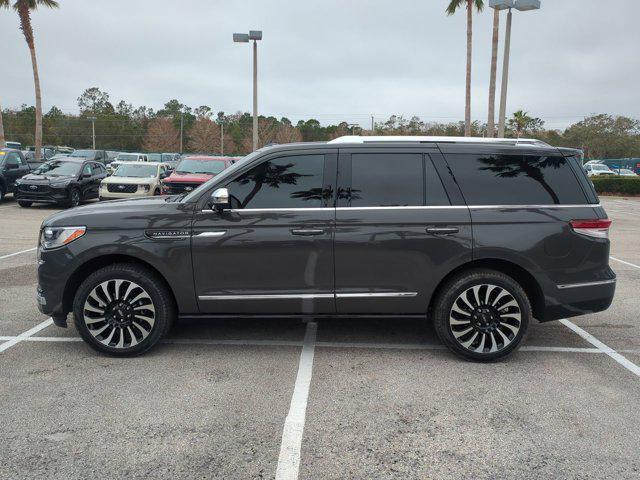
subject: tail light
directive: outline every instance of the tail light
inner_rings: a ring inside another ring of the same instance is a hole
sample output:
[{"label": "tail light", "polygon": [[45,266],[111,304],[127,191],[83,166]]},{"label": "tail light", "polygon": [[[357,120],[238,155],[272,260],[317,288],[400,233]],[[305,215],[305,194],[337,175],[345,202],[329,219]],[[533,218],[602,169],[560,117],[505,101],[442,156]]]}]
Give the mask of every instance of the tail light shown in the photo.
[{"label": "tail light", "polygon": [[612,223],[611,219],[591,219],[589,220],[571,220],[570,224],[576,233],[596,238],[608,238],[609,229]]}]

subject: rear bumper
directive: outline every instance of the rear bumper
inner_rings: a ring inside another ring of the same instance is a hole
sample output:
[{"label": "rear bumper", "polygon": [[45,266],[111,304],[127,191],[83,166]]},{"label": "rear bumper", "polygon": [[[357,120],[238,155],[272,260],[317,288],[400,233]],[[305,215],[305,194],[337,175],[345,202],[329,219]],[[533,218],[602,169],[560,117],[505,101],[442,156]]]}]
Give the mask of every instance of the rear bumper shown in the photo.
[{"label": "rear bumper", "polygon": [[586,314],[599,312],[608,309],[612,302],[614,297],[616,285],[616,279],[615,274],[611,271],[612,278],[596,281],[571,284],[557,285],[549,292],[545,292],[545,303],[543,311],[538,314],[538,320],[542,322],[577,316]]}]

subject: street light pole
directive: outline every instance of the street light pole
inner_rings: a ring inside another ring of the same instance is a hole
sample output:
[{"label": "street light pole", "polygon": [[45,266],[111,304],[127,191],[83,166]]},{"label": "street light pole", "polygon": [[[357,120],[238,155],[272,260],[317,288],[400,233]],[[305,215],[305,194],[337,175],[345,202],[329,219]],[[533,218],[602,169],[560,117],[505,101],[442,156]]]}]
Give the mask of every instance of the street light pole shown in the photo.
[{"label": "street light pole", "polygon": [[247,43],[251,40],[253,40],[253,136],[252,134],[253,139],[252,143],[254,152],[258,147],[258,107],[257,84],[257,41],[262,39],[262,31],[253,30],[248,33],[250,34],[236,33],[233,34],[233,41],[237,43]]},{"label": "street light pole", "polygon": [[512,9],[509,8],[506,25],[506,30],[502,76],[500,105],[499,110],[499,119],[498,138],[504,138],[505,133],[506,113],[506,106],[508,83],[509,66],[510,56],[511,28],[512,30]]},{"label": "street light pole", "polygon": [[95,150],[96,148],[95,126],[96,117],[89,117],[89,121],[90,119],[92,123],[92,149]]},{"label": "street light pole", "polygon": [[181,112],[180,123],[180,153],[183,153],[183,137],[184,117],[184,112]]}]

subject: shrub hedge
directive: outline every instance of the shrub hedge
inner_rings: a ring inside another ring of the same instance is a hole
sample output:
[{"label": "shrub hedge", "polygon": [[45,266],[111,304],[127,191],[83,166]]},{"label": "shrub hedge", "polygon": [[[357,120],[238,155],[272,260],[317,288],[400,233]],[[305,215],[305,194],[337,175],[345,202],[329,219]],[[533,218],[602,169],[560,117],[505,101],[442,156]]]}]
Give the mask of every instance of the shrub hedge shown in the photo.
[{"label": "shrub hedge", "polygon": [[612,194],[635,195],[640,195],[640,177],[601,176],[591,177],[591,178],[598,194]]}]

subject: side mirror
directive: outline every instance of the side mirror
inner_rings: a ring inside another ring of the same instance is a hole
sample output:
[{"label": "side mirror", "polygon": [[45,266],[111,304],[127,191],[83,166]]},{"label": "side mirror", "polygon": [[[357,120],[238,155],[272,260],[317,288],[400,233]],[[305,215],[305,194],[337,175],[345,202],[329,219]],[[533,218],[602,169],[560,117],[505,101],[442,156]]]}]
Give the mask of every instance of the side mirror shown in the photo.
[{"label": "side mirror", "polygon": [[212,193],[211,198],[209,204],[211,208],[219,211],[230,208],[229,197],[229,193],[227,188],[218,188]]}]

